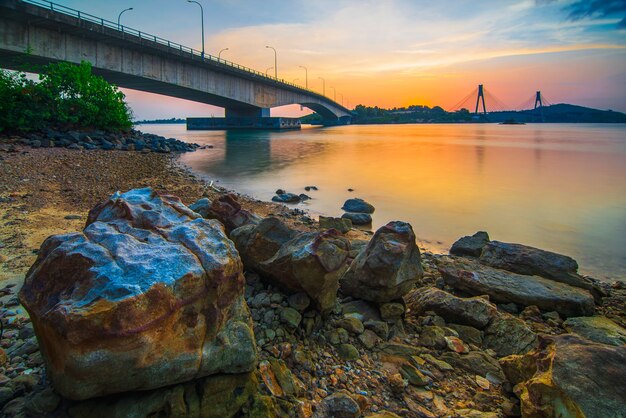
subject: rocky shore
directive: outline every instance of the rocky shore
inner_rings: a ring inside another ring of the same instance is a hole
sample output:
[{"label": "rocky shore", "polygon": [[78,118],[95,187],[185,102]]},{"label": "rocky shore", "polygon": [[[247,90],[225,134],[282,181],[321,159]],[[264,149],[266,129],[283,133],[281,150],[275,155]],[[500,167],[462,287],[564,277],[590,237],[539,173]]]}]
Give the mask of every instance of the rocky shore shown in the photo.
[{"label": "rocky shore", "polygon": [[[420,251],[415,242],[420,226],[394,221],[371,233],[353,229],[348,219],[322,217],[319,222],[279,204],[261,202],[211,187],[176,165],[170,154],[95,150],[33,149],[14,144],[0,149],[0,316],[3,326],[0,355],[0,406],[4,416],[138,417],[169,416],[387,417],[626,416],[626,290],[622,283],[603,283],[578,275],[576,262],[568,257],[517,244],[492,241],[485,232],[460,239],[447,256]],[[372,209],[346,207],[346,213],[366,213]]]}]

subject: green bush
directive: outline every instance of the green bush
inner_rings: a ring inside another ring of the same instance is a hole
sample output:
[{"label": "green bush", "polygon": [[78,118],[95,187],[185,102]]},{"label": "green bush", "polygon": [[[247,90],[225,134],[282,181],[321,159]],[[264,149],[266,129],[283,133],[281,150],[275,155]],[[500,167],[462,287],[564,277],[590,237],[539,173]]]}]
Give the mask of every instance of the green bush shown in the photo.
[{"label": "green bush", "polygon": [[123,93],[100,77],[92,74],[91,64],[83,61],[80,65],[61,62],[45,66],[40,73],[38,82],[28,79],[25,73],[16,73],[0,70],[0,131],[11,131],[24,132],[49,127],[61,129],[83,129],[124,130],[132,127],[132,115]]}]

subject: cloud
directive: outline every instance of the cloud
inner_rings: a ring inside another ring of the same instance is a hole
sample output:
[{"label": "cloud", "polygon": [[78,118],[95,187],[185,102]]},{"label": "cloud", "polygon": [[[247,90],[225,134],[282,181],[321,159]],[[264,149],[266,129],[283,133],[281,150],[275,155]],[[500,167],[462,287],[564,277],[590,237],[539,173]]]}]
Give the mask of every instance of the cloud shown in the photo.
[{"label": "cloud", "polygon": [[[568,13],[568,19],[574,21],[578,21],[589,18],[606,17],[614,17],[618,16],[622,19],[617,23],[617,27],[622,29],[626,28],[626,1],[622,0],[578,0],[562,8]],[[536,0],[537,4],[542,5],[553,3],[557,0]]]}]

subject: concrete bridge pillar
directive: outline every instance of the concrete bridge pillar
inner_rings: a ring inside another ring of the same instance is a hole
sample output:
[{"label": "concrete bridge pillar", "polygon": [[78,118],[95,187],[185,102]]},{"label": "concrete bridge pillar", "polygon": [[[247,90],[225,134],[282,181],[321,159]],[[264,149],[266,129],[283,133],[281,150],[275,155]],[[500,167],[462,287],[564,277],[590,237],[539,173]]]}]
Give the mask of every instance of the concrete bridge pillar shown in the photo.
[{"label": "concrete bridge pillar", "polygon": [[261,118],[270,117],[270,108],[256,108],[252,107],[240,108],[231,108],[225,107],[225,118]]}]

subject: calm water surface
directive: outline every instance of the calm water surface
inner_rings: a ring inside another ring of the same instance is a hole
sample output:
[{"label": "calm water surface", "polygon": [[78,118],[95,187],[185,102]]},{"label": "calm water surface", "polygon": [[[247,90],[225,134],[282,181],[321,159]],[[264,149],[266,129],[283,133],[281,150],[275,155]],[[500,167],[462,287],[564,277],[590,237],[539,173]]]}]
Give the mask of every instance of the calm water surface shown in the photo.
[{"label": "calm water surface", "polygon": [[306,127],[300,131],[280,132],[254,131],[186,131],[184,125],[141,125],[140,130],[202,144],[211,144],[215,148],[182,155],[180,161],[209,178],[219,180],[220,185],[269,202],[277,188],[302,194],[306,185],[316,185],[320,191],[306,192],[314,199],[296,206],[308,209],[311,213],[340,216],[344,199],[359,197],[371,202],[376,208],[373,218],[375,228],[391,220],[404,220],[411,223],[422,247],[435,251],[446,251],[458,237],[482,230],[488,231],[492,239],[526,244],[569,255],[578,260],[582,272],[601,278],[626,279],[626,125],[591,125],[557,124],[511,126],[490,124],[452,125],[382,125],[321,128]]}]

